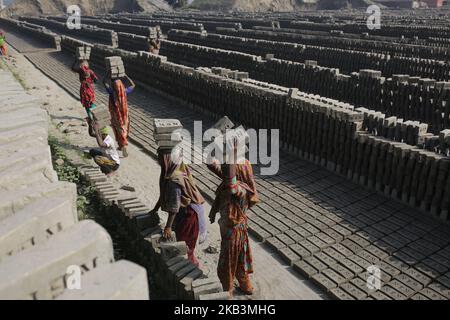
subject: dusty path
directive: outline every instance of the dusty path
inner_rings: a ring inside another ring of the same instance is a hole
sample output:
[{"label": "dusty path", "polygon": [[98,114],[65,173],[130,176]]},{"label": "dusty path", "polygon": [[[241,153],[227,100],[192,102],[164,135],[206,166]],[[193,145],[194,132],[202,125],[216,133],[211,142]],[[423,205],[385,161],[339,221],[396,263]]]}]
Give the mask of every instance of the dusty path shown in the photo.
[{"label": "dusty path", "polygon": [[[54,128],[52,132],[60,138],[64,139],[76,149],[82,150],[88,147],[93,147],[97,144],[94,139],[89,136],[83,120],[85,113],[76,99],[66,91],[36,68],[21,54],[11,48],[10,50],[12,58],[6,62],[8,67],[20,78],[31,94],[38,96],[42,99],[44,108],[48,111]],[[254,281],[257,291],[253,298],[260,299],[322,299],[323,297],[309,282],[302,278],[289,267],[273,252],[252,237],[251,241],[253,246],[255,270]],[[150,207],[154,205],[159,195],[158,187],[159,167],[155,160],[133,144],[130,144],[130,157],[121,160],[122,164],[118,174],[111,178],[113,183],[119,187],[125,185],[133,186],[136,190],[134,194]],[[198,247],[197,252],[205,273],[214,273],[218,258],[218,254],[210,254],[203,251],[210,246],[220,249],[220,236],[217,224],[209,225],[207,241]],[[162,222],[165,223],[166,215],[161,212]],[[206,212],[209,212],[209,204],[206,204]]]}]

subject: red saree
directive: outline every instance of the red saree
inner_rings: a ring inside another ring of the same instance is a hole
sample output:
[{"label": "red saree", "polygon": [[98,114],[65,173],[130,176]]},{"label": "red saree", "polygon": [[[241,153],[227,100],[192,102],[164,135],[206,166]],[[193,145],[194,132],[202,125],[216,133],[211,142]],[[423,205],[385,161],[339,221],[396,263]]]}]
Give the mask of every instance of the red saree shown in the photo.
[{"label": "red saree", "polygon": [[97,79],[96,74],[90,69],[86,66],[83,65],[78,72],[81,85],[80,86],[80,99],[83,106],[87,111],[95,101],[95,96],[94,83]]}]

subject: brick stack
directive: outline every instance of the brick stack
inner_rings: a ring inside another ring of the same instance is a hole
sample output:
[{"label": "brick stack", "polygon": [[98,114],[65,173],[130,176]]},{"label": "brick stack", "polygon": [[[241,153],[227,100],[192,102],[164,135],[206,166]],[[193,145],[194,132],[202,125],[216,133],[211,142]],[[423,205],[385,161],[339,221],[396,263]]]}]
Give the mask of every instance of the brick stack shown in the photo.
[{"label": "brick stack", "polygon": [[182,136],[179,130],[183,128],[180,121],[176,119],[159,119],[155,118],[154,121],[155,134],[154,135],[155,140],[159,147],[162,149],[170,150],[176,147],[182,140]]},{"label": "brick stack", "polygon": [[149,37],[138,35],[133,34],[129,33],[119,32],[118,34],[119,44],[119,48],[122,49],[132,51],[146,51],[148,48],[148,43]]},{"label": "brick stack", "polygon": [[76,52],[76,56],[78,60],[88,60],[90,59],[91,47],[87,46],[82,46],[84,47],[77,47]]},{"label": "brick stack", "polygon": [[106,57],[105,59],[105,63],[108,71],[109,69],[111,76],[112,80],[113,79],[121,78],[125,76],[125,70],[123,62],[121,57],[117,56],[113,56],[111,57]]},{"label": "brick stack", "polygon": [[[63,35],[69,35],[78,37],[87,38],[99,43],[103,43],[114,47],[118,47],[118,40],[117,33],[112,30],[105,29],[95,26],[82,24],[80,29],[70,29],[66,27],[66,22],[60,22],[48,19],[33,17],[25,17],[21,16],[18,20],[34,23],[45,27],[53,31]],[[84,18],[82,22],[86,22]]]},{"label": "brick stack", "polygon": [[266,61],[259,61],[247,62],[238,55],[232,61],[226,58],[227,53],[222,50],[215,51],[209,48],[208,55],[202,55],[203,46],[216,47],[243,52],[263,53],[269,50],[277,55],[281,54],[290,59],[295,59],[296,44],[288,44],[292,50],[278,51],[277,44],[282,48],[286,43],[264,41],[224,36],[224,40],[220,40],[221,35],[209,35],[205,36],[192,32],[173,30],[169,32],[169,39],[202,45],[201,50],[196,47],[188,47],[183,44],[178,45],[185,50],[192,50],[191,54],[181,59],[179,54],[169,47],[165,53],[173,61],[195,65],[211,66],[220,60],[223,66],[249,71],[250,77],[256,79],[290,87],[299,87],[304,91],[318,94],[382,112],[389,116],[395,116],[403,119],[423,122],[428,124],[431,132],[437,134],[449,125],[450,104],[448,103],[450,96],[449,83],[414,77],[404,74],[393,74],[391,78],[380,77],[380,70],[368,71],[364,69],[360,72],[349,75],[340,74],[338,69],[333,69],[321,67],[312,67],[312,63],[308,60],[303,64],[285,60],[275,59],[266,54]]},{"label": "brick stack", "polygon": [[[0,108],[3,114],[0,130],[0,254],[0,300],[17,300],[84,299],[88,300],[101,299],[149,299],[146,269],[125,260],[115,262],[111,237],[105,229],[92,220],[78,221],[77,206],[77,189],[75,184],[59,180],[52,164],[52,156],[48,142],[48,115],[41,107],[43,103],[25,91],[12,74],[1,70],[0,75],[0,95],[2,102]],[[81,286],[78,291],[70,289],[68,277],[77,273],[76,266],[80,266],[79,273]],[[97,179],[107,180],[97,168]],[[110,279],[115,279],[112,286]]]},{"label": "brick stack", "polygon": [[[266,40],[271,40],[278,43],[280,53],[279,57],[296,61],[313,60],[317,60],[320,65],[330,67],[336,67],[348,73],[361,69],[377,69],[382,71],[384,76],[390,76],[395,73],[404,73],[415,74],[440,80],[450,80],[450,65],[444,61],[447,53],[441,54],[442,60],[436,60],[435,56],[431,55],[432,59],[428,59],[413,57],[405,57],[400,54],[392,55],[374,51],[363,51],[346,49],[346,46],[338,47],[328,47],[312,45],[308,45],[280,42],[285,40],[280,39],[277,33],[272,33],[271,37],[265,35],[270,31],[258,31],[261,35],[255,36],[255,30],[239,30],[227,28],[217,28],[216,33],[223,35],[236,36],[241,39],[240,41],[248,41],[255,42],[259,40],[248,38],[258,38]],[[292,48],[298,53],[291,55]],[[265,43],[261,40],[258,42],[262,45]],[[227,38],[228,41],[232,40]]]}]

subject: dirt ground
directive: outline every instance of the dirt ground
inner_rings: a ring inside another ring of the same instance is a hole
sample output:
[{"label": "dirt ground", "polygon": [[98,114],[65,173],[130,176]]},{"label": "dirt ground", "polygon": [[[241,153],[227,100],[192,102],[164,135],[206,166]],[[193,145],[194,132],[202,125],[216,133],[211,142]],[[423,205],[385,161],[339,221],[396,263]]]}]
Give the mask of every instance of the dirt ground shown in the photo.
[{"label": "dirt ground", "polygon": [[[41,98],[43,103],[42,107],[47,110],[51,119],[51,132],[77,150],[81,150],[98,146],[94,138],[90,137],[84,120],[85,112],[78,101],[32,65],[23,55],[10,48],[11,57],[6,60],[6,65],[27,89],[30,94]],[[256,291],[251,299],[320,299],[324,298],[318,291],[286,265],[273,253],[258,242],[251,240],[253,249],[255,273],[253,279]],[[158,199],[159,195],[158,181],[160,169],[157,162],[134,145],[130,144],[129,148],[129,158],[121,158],[121,165],[118,173],[110,179],[118,188],[125,185],[135,187],[135,196],[152,208]],[[208,240],[197,247],[196,252],[205,274],[214,274],[219,255],[220,245],[220,235],[217,223],[212,225],[208,223]],[[208,253],[204,250],[209,247],[216,249],[218,253]],[[164,213],[160,212],[163,224],[168,216]],[[205,208],[205,214],[209,212],[210,204],[206,203]]]}]

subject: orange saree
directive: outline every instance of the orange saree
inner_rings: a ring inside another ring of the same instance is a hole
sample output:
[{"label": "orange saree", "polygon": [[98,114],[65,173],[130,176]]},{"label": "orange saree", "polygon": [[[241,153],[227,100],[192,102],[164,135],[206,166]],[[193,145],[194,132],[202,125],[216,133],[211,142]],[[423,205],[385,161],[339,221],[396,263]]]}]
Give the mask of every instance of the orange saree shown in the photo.
[{"label": "orange saree", "polygon": [[109,98],[109,109],[111,116],[111,122],[115,137],[120,149],[123,147],[128,145],[129,121],[128,109],[126,89],[124,85],[121,80],[115,80],[113,83],[112,93]]}]

